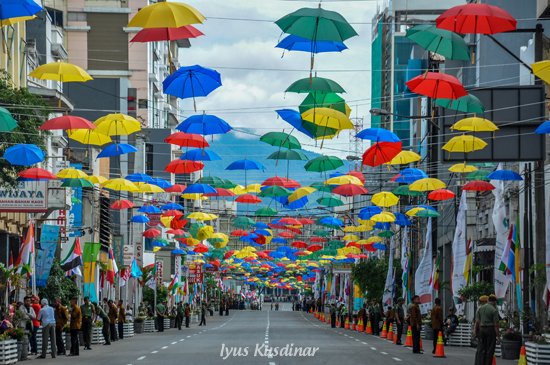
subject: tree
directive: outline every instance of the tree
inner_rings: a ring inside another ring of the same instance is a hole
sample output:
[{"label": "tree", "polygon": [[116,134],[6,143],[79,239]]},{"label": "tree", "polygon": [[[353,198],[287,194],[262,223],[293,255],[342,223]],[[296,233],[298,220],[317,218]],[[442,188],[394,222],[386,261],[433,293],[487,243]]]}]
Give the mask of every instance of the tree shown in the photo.
[{"label": "tree", "polygon": [[[5,149],[16,144],[35,144],[44,150],[45,138],[46,132],[39,132],[39,126],[48,118],[48,111],[47,107],[40,97],[32,94],[25,88],[18,89],[13,87],[10,75],[5,71],[0,71],[0,106],[5,106],[12,114],[14,119],[18,121],[18,125],[12,132],[0,132],[0,155],[3,155]],[[16,184],[17,173],[25,168],[21,166],[13,166],[4,159],[0,159],[0,185],[10,187],[14,187]]]},{"label": "tree", "polygon": [[[381,302],[383,296],[387,272],[388,270],[388,263],[385,259],[371,258],[352,267],[352,279],[355,284],[359,285],[361,292],[367,293],[367,300],[372,301]],[[399,260],[395,259],[394,261],[395,275],[395,297],[399,297],[401,294],[401,274],[402,272]]]},{"label": "tree", "polygon": [[[154,293],[153,289],[147,286],[146,285],[143,289],[143,301],[148,303],[149,305],[153,306],[154,304]],[[157,303],[161,303],[167,300],[168,295],[168,291],[166,287],[162,285],[161,286],[157,286]]]},{"label": "tree", "polygon": [[50,273],[46,286],[40,289],[39,294],[40,298],[47,298],[52,303],[55,298],[60,298],[62,303],[65,305],[69,305],[70,300],[73,298],[79,297],[80,291],[75,282],[72,278],[66,276],[66,272],[61,268],[59,260],[55,259],[53,264]]}]

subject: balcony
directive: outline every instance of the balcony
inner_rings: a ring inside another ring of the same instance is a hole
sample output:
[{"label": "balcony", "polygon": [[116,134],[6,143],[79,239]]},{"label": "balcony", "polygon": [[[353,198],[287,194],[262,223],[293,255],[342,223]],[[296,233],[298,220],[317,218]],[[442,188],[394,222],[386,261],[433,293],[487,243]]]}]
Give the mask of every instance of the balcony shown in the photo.
[{"label": "balcony", "polygon": [[52,26],[51,35],[51,50],[52,54],[56,59],[60,60],[64,60],[68,59],[68,54],[64,46],[63,41],[64,37],[63,36],[63,30],[58,27]]}]

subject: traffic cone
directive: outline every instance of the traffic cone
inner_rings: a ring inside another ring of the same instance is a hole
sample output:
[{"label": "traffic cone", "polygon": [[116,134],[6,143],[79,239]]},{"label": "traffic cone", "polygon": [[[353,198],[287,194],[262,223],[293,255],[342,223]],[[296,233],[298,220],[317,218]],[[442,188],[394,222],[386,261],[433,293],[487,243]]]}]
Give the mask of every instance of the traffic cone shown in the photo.
[{"label": "traffic cone", "polygon": [[340,328],[340,323],[339,316],[337,316],[336,323],[336,327],[339,328]]},{"label": "traffic cone", "polygon": [[380,337],[383,338],[387,338],[387,331],[386,322],[383,322],[383,326],[382,331]]},{"label": "traffic cone", "polygon": [[393,323],[390,322],[388,328],[387,337],[385,338],[389,341],[393,341],[394,334],[393,333]]},{"label": "traffic cone", "polygon": [[[439,331],[436,345],[435,354],[432,356],[442,358],[446,357],[444,351],[444,343],[441,331]],[[493,359],[493,364],[495,364],[495,359]]]},{"label": "traffic cone", "polygon": [[[393,338],[393,344],[396,344],[397,346],[398,338],[397,332],[398,334],[397,328],[395,330],[395,332]],[[401,340],[401,338],[399,338],[399,343]],[[397,323],[396,325],[394,327],[398,327],[397,326]]]},{"label": "traffic cone", "polygon": [[406,347],[413,347],[412,336],[412,330],[410,325],[409,324],[407,331],[405,346]]},{"label": "traffic cone", "polygon": [[518,365],[527,365],[526,356],[526,349],[524,345],[523,345],[520,350],[520,354],[518,362]]},{"label": "traffic cone", "polygon": [[423,347],[422,338],[420,338],[420,351],[423,352]]},{"label": "traffic cone", "polygon": [[351,326],[351,330],[354,331],[356,331],[356,328],[357,326],[355,322],[352,322]]},{"label": "traffic cone", "polygon": [[349,319],[346,317],[344,327],[346,329],[350,329]]},{"label": "traffic cone", "polygon": [[493,355],[492,365],[496,365],[496,355]]},{"label": "traffic cone", "polygon": [[358,321],[357,330],[359,332],[363,332],[364,330],[364,324],[362,319],[361,317]]},{"label": "traffic cone", "polygon": [[367,334],[372,335],[372,328],[370,320],[369,321],[368,319],[367,324],[365,331]]}]

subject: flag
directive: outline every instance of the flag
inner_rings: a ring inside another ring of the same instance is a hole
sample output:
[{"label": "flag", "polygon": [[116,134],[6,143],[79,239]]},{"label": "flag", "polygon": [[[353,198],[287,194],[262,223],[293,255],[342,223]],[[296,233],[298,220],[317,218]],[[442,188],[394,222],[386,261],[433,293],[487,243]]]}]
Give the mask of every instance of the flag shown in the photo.
[{"label": "flag", "polygon": [[119,281],[120,279],[119,283],[120,287],[122,287],[126,285],[128,280],[130,277],[130,271],[128,268],[124,268],[120,270]]},{"label": "flag", "polygon": [[508,238],[500,260],[499,267],[500,272],[507,276],[511,276],[513,271],[514,263],[514,250],[512,246],[513,244],[513,239],[514,229],[513,224],[509,230]]},{"label": "flag", "polygon": [[409,274],[408,276],[409,266],[409,259],[408,236],[408,227],[403,227],[402,234],[401,256],[402,276],[402,298],[405,299],[408,297],[408,282]]},{"label": "flag", "polygon": [[136,278],[142,276],[142,272],[137,263],[136,259],[134,258],[131,265],[130,272],[130,277]]},{"label": "flag", "polygon": [[[495,250],[494,273],[495,295],[500,299],[504,298],[510,281],[511,277],[504,274],[500,267],[501,259],[504,254],[507,243],[507,236],[509,232],[508,225],[508,221],[506,217],[506,209],[504,197],[504,183],[500,180],[491,180],[491,184],[496,187],[492,192],[495,198],[494,208],[492,214],[492,219],[495,229],[496,237]],[[497,170],[502,169],[502,164],[498,164]]]},{"label": "flag", "polygon": [[390,251],[389,255],[388,268],[382,300],[384,308],[392,306],[393,299],[394,269],[393,260],[394,262],[394,256],[395,246],[393,236],[390,240]]},{"label": "flag", "polygon": [[514,243],[514,273],[513,277],[516,285],[516,296],[518,305],[518,309],[521,313],[522,309],[522,297],[521,284],[520,261],[520,251],[519,253],[520,248],[519,229],[518,230],[519,224],[519,217],[517,217],[516,223],[514,227],[514,233],[513,237]]},{"label": "flag", "polygon": [[34,224],[31,222],[29,222],[27,233],[24,241],[22,245],[15,265],[20,273],[32,274],[35,249]]},{"label": "flag", "polygon": [[173,295],[176,293],[177,289],[179,286],[179,280],[177,275],[174,275],[174,276],[170,283],[168,287],[168,291]]},{"label": "flag", "polygon": [[156,263],[154,264],[149,265],[146,267],[152,267],[151,276],[147,282],[146,281],[146,286],[154,290],[156,290],[157,284],[157,267]]},{"label": "flag", "polygon": [[95,283],[96,273],[96,268],[97,258],[101,245],[100,243],[85,242],[82,258],[83,262],[83,296],[88,296],[91,302],[97,302],[97,291]]},{"label": "flag", "polygon": [[467,243],[466,250],[466,260],[464,266],[464,272],[463,272],[465,279],[466,284],[468,284],[470,277],[470,272],[472,268],[473,258],[473,246],[472,241],[470,238]]},{"label": "flag", "polygon": [[464,268],[467,258],[466,220],[467,204],[467,192],[462,190],[459,206],[456,217],[456,225],[452,245],[452,260],[451,283],[453,298],[458,315],[463,314],[464,308],[460,294],[460,290],[465,287],[467,283],[464,274]]},{"label": "flag", "polygon": [[112,247],[109,247],[107,261],[106,259],[105,265],[106,263],[106,271],[105,280],[111,284],[112,285],[114,285],[115,279],[115,277],[118,272],[118,268],[115,261],[113,252]]},{"label": "flag", "polygon": [[432,249],[432,218],[428,218],[427,228],[426,229],[425,248],[420,262],[415,273],[415,294],[420,297],[420,309],[422,314],[426,314],[432,307],[432,292],[429,282],[430,284],[431,275],[433,270]]},{"label": "flag", "polygon": [[80,266],[82,266],[82,251],[80,243],[80,239],[78,236],[74,241],[72,246],[69,252],[65,258],[61,263],[61,268],[69,274],[67,275],[73,275],[82,276],[81,269],[80,271]]},{"label": "flag", "polygon": [[433,269],[429,284],[433,291],[439,291],[440,285],[439,274],[440,270],[441,256],[440,257],[439,253],[434,261]]}]

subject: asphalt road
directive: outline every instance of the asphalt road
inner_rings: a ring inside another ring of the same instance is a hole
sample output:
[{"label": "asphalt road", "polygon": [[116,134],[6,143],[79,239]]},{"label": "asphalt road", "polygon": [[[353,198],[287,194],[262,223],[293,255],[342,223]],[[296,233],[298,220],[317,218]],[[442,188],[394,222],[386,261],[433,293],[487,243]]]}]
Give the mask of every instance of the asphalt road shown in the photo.
[{"label": "asphalt road", "polygon": [[[199,327],[194,322],[189,329],[178,330],[170,329],[162,333],[140,334],[128,339],[116,342],[111,346],[95,345],[91,351],[80,351],[80,357],[63,357],[31,360],[32,363],[41,363],[45,365],[84,364],[135,365],[218,364],[239,365],[254,364],[273,365],[310,364],[314,365],[331,364],[345,365],[372,364],[386,365],[403,363],[408,364],[426,365],[430,364],[469,365],[474,363],[474,349],[450,347],[445,348],[447,359],[432,358],[430,343],[424,342],[426,353],[422,355],[413,355],[410,349],[392,344],[379,338],[343,329],[332,329],[329,325],[322,323],[309,314],[288,311],[285,306],[279,311],[269,311],[269,306],[265,306],[263,311],[232,311],[228,317],[220,317],[217,313],[212,317],[207,317],[207,327]],[[302,356],[283,356],[287,350],[302,351]],[[518,361],[506,361],[498,359],[497,364],[513,365]],[[267,348],[273,349],[271,355]]]}]

